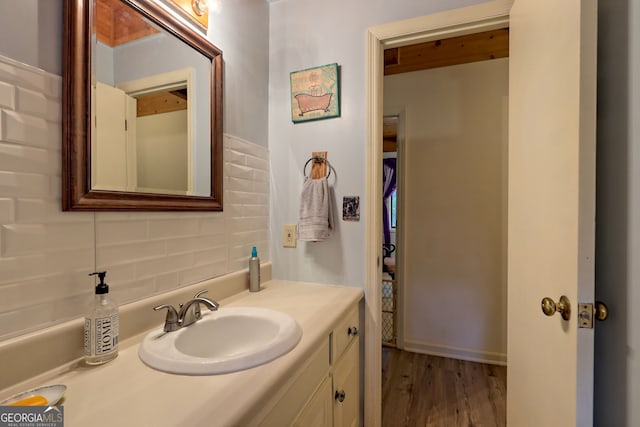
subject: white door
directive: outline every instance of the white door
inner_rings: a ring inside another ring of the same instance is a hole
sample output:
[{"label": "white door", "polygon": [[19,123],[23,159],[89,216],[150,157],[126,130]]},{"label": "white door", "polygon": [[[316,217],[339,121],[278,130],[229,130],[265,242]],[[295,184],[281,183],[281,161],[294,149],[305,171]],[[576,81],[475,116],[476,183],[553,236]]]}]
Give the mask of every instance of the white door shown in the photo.
[{"label": "white door", "polygon": [[[119,89],[97,81],[95,98],[96,116],[100,118],[95,123],[95,139],[93,147],[94,153],[100,154],[92,156],[92,181],[91,185],[93,189],[132,191],[135,187],[134,183],[130,182],[136,175],[130,176],[130,142],[126,121],[132,122],[131,117],[127,117],[127,112],[132,111],[135,115],[135,100]],[[126,107],[133,101],[133,109]]]},{"label": "white door", "polygon": [[[593,329],[578,329],[577,310],[578,302],[593,302],[594,292],[595,143],[596,0],[515,0],[510,17],[509,155],[508,230],[508,375],[507,418],[509,426],[592,426],[593,384]],[[551,297],[556,302],[562,294],[568,297],[573,312],[567,322],[558,313],[548,318],[541,311],[540,303],[543,297]]]}]

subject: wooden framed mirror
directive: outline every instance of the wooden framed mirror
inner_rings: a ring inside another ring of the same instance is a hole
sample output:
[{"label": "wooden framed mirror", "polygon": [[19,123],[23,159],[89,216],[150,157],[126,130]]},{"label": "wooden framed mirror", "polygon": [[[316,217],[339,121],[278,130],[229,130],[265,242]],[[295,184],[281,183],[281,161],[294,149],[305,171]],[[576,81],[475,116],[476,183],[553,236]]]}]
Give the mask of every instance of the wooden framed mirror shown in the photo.
[{"label": "wooden framed mirror", "polygon": [[65,0],[63,60],[62,129],[62,209],[66,211],[110,211],[133,210],[154,211],[203,210],[222,211],[222,103],[223,75],[222,52],[198,32],[179,21],[169,8],[154,0]]}]

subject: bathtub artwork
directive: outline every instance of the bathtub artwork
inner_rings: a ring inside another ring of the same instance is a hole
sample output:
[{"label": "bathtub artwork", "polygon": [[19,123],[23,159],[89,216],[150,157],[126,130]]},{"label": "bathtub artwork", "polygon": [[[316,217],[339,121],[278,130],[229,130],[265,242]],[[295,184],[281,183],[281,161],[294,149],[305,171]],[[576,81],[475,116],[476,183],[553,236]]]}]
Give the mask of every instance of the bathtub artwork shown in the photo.
[{"label": "bathtub artwork", "polygon": [[295,123],[331,118],[340,116],[339,99],[339,87],[338,64],[334,63],[289,73],[290,74],[291,92],[291,105],[292,121]]}]

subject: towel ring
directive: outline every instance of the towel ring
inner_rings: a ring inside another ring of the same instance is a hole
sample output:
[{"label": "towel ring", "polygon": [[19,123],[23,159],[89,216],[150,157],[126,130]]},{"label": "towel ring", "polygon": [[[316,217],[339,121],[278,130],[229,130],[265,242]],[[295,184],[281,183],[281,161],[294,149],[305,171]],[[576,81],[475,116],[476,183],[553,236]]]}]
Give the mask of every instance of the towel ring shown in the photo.
[{"label": "towel ring", "polygon": [[331,174],[331,170],[332,168],[330,164],[327,159],[324,158],[319,156],[317,156],[309,159],[308,159],[303,168],[303,174],[306,178],[307,177],[306,172],[306,168],[308,164],[312,161],[320,162],[324,162],[327,166],[328,174],[327,172],[326,178],[328,178]]}]

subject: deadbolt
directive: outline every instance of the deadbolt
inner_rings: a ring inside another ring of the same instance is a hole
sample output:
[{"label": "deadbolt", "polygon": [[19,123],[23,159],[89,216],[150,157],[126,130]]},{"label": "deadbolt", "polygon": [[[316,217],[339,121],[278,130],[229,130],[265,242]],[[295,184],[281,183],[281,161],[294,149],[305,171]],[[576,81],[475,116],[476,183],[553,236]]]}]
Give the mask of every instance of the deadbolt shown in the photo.
[{"label": "deadbolt", "polygon": [[569,320],[571,312],[570,305],[569,301],[567,297],[563,295],[559,299],[558,303],[554,302],[551,298],[547,297],[543,298],[541,302],[541,306],[543,313],[547,316],[551,316],[557,312],[559,312],[564,320]]}]

